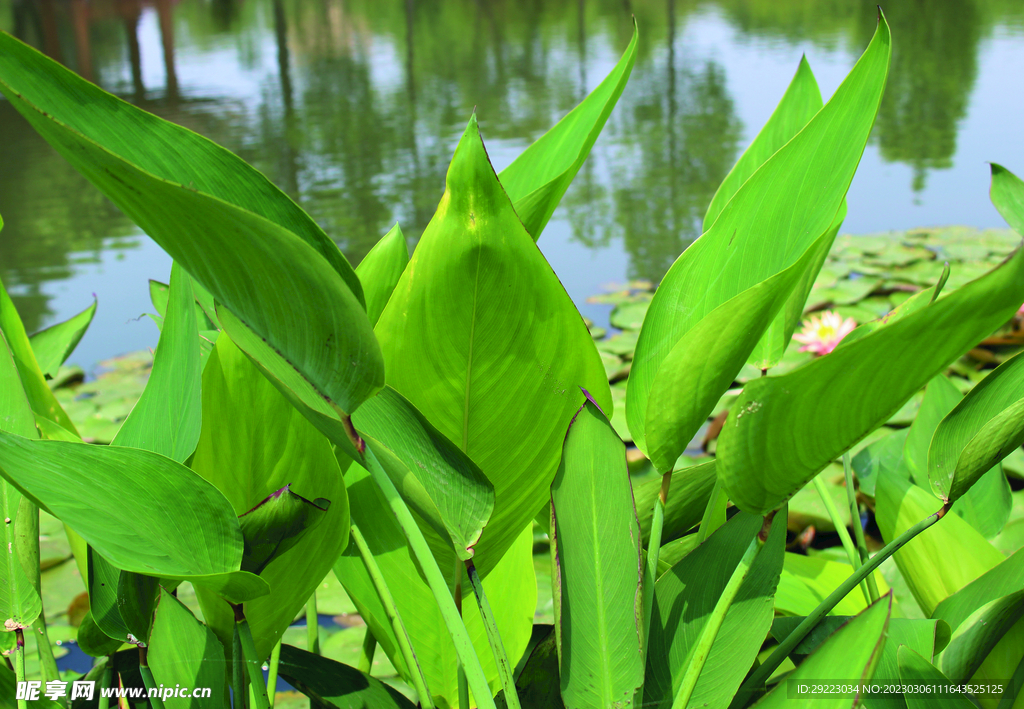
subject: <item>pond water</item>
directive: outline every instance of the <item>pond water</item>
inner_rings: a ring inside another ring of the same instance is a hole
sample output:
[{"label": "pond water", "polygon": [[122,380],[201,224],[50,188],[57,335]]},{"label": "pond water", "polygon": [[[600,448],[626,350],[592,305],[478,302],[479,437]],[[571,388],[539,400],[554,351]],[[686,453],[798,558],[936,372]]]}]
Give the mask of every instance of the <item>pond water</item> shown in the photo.
[{"label": "pond water", "polygon": [[[610,307],[584,302],[605,284],[639,278],[656,281],[694,237],[715,188],[773,110],[805,52],[827,99],[867,44],[875,25],[875,3],[856,0],[158,0],[0,0],[0,29],[6,29],[122,98],[213,138],[256,166],[313,215],[355,264],[396,220],[413,245],[434,212],[452,151],[475,106],[494,166],[500,169],[597,85],[627,45],[635,14],[642,41],[633,75],[606,129],[538,244],[584,314],[603,324]],[[896,0],[885,7],[895,43],[892,70],[876,128],[849,194],[845,232],[858,234],[931,225],[1005,226],[988,199],[988,159],[1024,175],[1024,4],[1017,0]],[[63,319],[100,299],[96,320],[70,360],[89,370],[106,357],[155,345],[159,333],[149,319],[148,278],[168,279],[170,259],[40,139],[5,100],[0,100],[0,274],[31,332]]]}]

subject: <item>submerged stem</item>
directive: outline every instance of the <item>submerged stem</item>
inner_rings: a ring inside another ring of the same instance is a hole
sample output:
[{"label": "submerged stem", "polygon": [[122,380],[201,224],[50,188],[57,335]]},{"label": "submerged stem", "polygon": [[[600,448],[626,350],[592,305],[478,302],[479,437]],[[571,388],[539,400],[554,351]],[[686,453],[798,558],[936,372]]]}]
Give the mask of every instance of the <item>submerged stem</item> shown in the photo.
[{"label": "submerged stem", "polygon": [[472,560],[468,558],[465,562],[468,577],[476,598],[481,618],[485,627],[498,672],[504,691],[505,699],[508,709],[520,709],[520,703],[515,684],[513,669],[501,639],[496,620],[490,606],[483,587]]},{"label": "submerged stem", "polygon": [[[843,454],[844,473],[848,499],[851,511],[851,522],[853,526],[857,548],[861,564],[866,563],[869,557],[855,489],[853,483],[853,478],[849,450]],[[871,604],[879,599],[879,594],[874,574],[869,574],[866,579]]]},{"label": "submerged stem", "polygon": [[[813,479],[813,483],[839,536],[852,568],[856,571],[861,565],[861,560],[839,511],[834,502],[820,474]],[[865,582],[860,582],[861,590],[866,602],[870,605],[871,599]]]},{"label": "submerged stem", "polygon": [[921,533],[941,519],[949,510],[948,504],[910,528],[897,538],[888,544],[852,574],[823,601],[780,643],[769,657],[747,678],[734,698],[732,707],[742,707],[757,693],[763,690],[766,682],[785,659],[818,624],[850,591],[887,559]]}]

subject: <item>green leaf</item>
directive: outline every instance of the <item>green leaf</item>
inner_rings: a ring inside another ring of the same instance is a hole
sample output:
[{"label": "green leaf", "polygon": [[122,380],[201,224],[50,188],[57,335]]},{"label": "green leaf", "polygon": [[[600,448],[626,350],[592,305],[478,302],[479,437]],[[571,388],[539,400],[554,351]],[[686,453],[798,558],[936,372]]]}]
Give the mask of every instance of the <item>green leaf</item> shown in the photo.
[{"label": "green leaf", "polygon": [[296,545],[304,535],[323,522],[330,505],[330,500],[320,498],[310,501],[292,492],[289,484],[271,494],[251,510],[239,517],[244,543],[242,566],[245,570],[259,575],[270,562]]},{"label": "green leaf", "polygon": [[151,631],[148,637],[148,663],[156,680],[165,687],[206,688],[211,690],[210,698],[196,698],[169,697],[162,700],[169,709],[188,707],[226,706],[228,694],[226,682],[227,668],[225,649],[210,629],[195,618],[189,609],[164,589],[160,589]]},{"label": "green leaf", "polygon": [[799,132],[824,105],[818,85],[805,56],[802,56],[796,72],[780,102],[758,134],[723,180],[712,199],[704,218],[702,232],[707,232],[739,189],[755,171]]},{"label": "green leaf", "polygon": [[[799,616],[809,615],[837,587],[849,577],[854,571],[848,563],[830,560],[821,556],[808,556],[801,554],[785,552],[784,565],[775,598],[776,609],[781,613]],[[854,588],[830,613],[836,615],[853,615],[865,609],[867,605],[859,588]],[[881,573],[877,569],[873,574],[880,593],[888,592],[888,587]]]},{"label": "green leaf", "polygon": [[517,157],[498,177],[525,229],[536,242],[565,192],[585,160],[613,109],[627,82],[636,58],[638,39],[637,25],[634,18],[632,39],[621,59],[605,79],[576,107]]},{"label": "green leaf", "polygon": [[[354,523],[361,529],[391,591],[432,694],[451,707],[457,706],[457,655],[443,618],[408,546],[402,531],[370,474],[359,465],[352,463],[345,474]],[[518,658],[524,651],[530,638],[534,611],[537,606],[537,590],[532,553],[533,538],[532,525],[525,525],[511,548],[483,581],[486,594],[497,617],[498,628],[509,658]],[[403,677],[409,677],[390,624],[354,544],[334,564],[335,573],[379,643],[378,653],[383,650]],[[497,670],[470,586],[463,575],[463,618],[493,693],[500,688]]]},{"label": "green leaf", "polygon": [[[853,457],[852,466],[856,476],[859,490],[873,497],[877,481],[882,476],[896,470],[902,459],[904,445],[910,429],[904,428],[888,434],[865,447]],[[890,431],[893,429],[882,429]]]},{"label": "green leaf", "polygon": [[180,264],[226,308],[268,343],[275,355],[263,364],[273,370],[293,369],[346,415],[383,385],[382,360],[363,306],[360,281],[335,245],[303,211],[261,175],[227,151],[188,130],[148,114],[95,87],[9,35],[0,35],[0,88],[37,131]]},{"label": "green leaf", "polygon": [[[715,460],[679,469],[671,474],[670,493],[664,512],[663,543],[677,539],[701,521],[706,506],[715,484]],[[645,546],[649,537],[654,506],[662,484],[661,475],[636,485],[633,494]]]},{"label": "green leaf", "polygon": [[901,682],[908,685],[928,685],[932,692],[908,692],[904,695],[908,709],[972,709],[975,705],[963,694],[942,689],[939,687],[952,687],[955,683],[913,649],[906,646],[898,649],[898,664]]},{"label": "green leaf", "polygon": [[[660,578],[656,584],[644,694],[644,704],[669,707],[682,681],[691,650],[698,640],[717,601],[750,542],[761,530],[762,518],[741,513],[736,515]],[[758,554],[725,617],[690,700],[692,706],[726,708],[757,656],[772,623],[774,593],[782,568],[785,537],[785,514],[778,514],[764,547]]]},{"label": "green leaf", "polygon": [[943,651],[937,664],[948,677],[961,682],[966,682],[977,672],[991,651],[1024,614],[1024,589],[986,603],[971,614],[955,629],[949,644]]},{"label": "green leaf", "polygon": [[927,471],[934,490],[944,499],[955,501],[968,492],[983,474],[1024,443],[1024,357],[1015,356],[1002,364],[975,386],[939,424],[932,439],[927,458]]},{"label": "green leaf", "polygon": [[89,599],[90,618],[97,628],[110,638],[122,643],[126,642],[129,631],[121,615],[118,603],[118,589],[121,571],[100,556],[94,548],[89,547],[87,551],[87,571],[86,582]]},{"label": "green leaf", "polygon": [[639,525],[633,503],[623,444],[598,406],[588,397],[567,431],[561,463],[551,487],[559,579],[553,583],[560,594],[560,641],[561,695],[569,706],[627,706],[644,680],[642,644],[641,547]]},{"label": "green leaf", "polygon": [[159,580],[147,575],[122,571],[118,576],[117,593],[117,606],[126,627],[136,639],[144,643],[149,636],[160,587]]},{"label": "green leaf", "polygon": [[[888,593],[834,633],[815,651],[764,698],[755,705],[761,709],[782,709],[793,705],[788,692],[793,685],[812,681],[816,684],[836,684],[851,688],[866,684],[871,679],[882,656],[891,609],[892,595]],[[856,706],[862,695],[858,692],[848,691],[843,693],[815,696],[813,706],[827,709]]]},{"label": "green leaf", "polygon": [[991,163],[991,185],[990,194],[993,204],[1011,227],[1020,235],[1024,235],[1024,181],[1022,181],[1007,169],[995,163]]},{"label": "green leaf", "polygon": [[409,261],[408,245],[400,226],[396,223],[364,257],[356,269],[356,273],[360,279],[366,300],[367,315],[372,326],[376,324]]},{"label": "green leaf", "polygon": [[433,426],[407,399],[390,387],[385,387],[378,395],[365,402],[352,418],[358,432],[372,449],[406,501],[444,540],[449,541],[460,560],[471,559],[474,554],[474,548],[494,508],[494,487],[472,460]]},{"label": "green leaf", "polygon": [[824,108],[799,133],[772,156],[739,189],[709,230],[675,261],[656,292],[640,334],[630,374],[626,413],[630,431],[638,447],[647,451],[646,426],[650,400],[661,366],[681,338],[721,304],[784,270],[802,257],[833,225],[864,148],[877,110],[888,69],[890,50],[889,28],[882,17],[870,46]]},{"label": "green leaf", "polygon": [[182,464],[193,454],[199,438],[202,421],[200,349],[191,282],[187,273],[176,262],[172,267],[167,314],[154,357],[152,371],[141,397],[114,437],[111,445],[143,449],[162,454]]},{"label": "green leaf", "polygon": [[943,619],[955,630],[973,613],[984,605],[1015,592],[1024,586],[1024,550],[1019,550],[1008,558],[1001,561],[939,603],[932,614],[933,617]]},{"label": "green leaf", "polygon": [[568,295],[522,225],[490,166],[474,115],[462,137],[447,174],[445,192],[375,330],[385,356],[389,384],[409,400],[442,434],[457,445],[477,464],[495,487],[495,510],[476,547],[475,565],[484,578],[546,501],[560,456],[564,433],[581,400],[577,387],[586,387],[605,411],[611,412],[611,396],[602,362],[584,323]]},{"label": "green leaf", "polygon": [[734,504],[749,512],[763,513],[776,508],[837,457],[895,413],[904,402],[943,367],[1008,320],[1024,297],[1024,252],[1018,252],[1009,261],[918,312],[782,376],[763,378],[747,383],[720,435],[717,451],[719,477]]},{"label": "green leaf", "polygon": [[320,708],[333,706],[339,709],[355,709],[359,707],[378,709],[414,709],[414,705],[395,689],[354,668],[286,644],[282,646],[279,668],[279,675],[297,689],[308,697],[313,706]]},{"label": "green leaf", "polygon": [[[647,452],[656,470],[662,473],[669,472],[722,396],[734,380],[765,329],[758,324],[770,323],[779,312],[817,256],[819,241],[805,252],[793,265],[735,296],[706,315],[681,337],[662,362],[650,391],[645,424]],[[629,397],[634,393],[630,386]]]},{"label": "green leaf", "polygon": [[76,637],[76,641],[81,650],[88,655],[95,658],[100,658],[112,654],[119,649],[124,642],[112,638],[97,626],[91,610],[86,612],[79,626]]},{"label": "green leaf", "polygon": [[[243,604],[259,655],[265,658],[348,543],[349,507],[341,472],[330,445],[280,394],[233,343],[226,333],[221,334],[202,375],[203,429],[191,464],[194,471],[222,491],[235,515],[242,515],[288,484],[291,491],[307,499],[323,498],[332,501],[322,523],[302,537],[297,544],[272,560],[259,575],[271,588],[270,594]],[[234,617],[229,607],[208,590],[197,589],[205,620],[226,646],[230,647],[234,630]]]},{"label": "green leaf", "polygon": [[36,333],[29,338],[31,346],[41,370],[47,376],[52,378],[74,350],[92,321],[97,305],[95,298],[93,303],[85,310],[63,322],[56,324]]}]

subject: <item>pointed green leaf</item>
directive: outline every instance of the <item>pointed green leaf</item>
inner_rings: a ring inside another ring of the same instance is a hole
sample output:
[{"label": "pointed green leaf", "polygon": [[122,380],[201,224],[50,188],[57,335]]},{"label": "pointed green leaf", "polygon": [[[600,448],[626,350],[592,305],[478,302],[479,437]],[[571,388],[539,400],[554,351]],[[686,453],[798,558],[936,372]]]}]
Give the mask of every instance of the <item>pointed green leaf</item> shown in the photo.
[{"label": "pointed green leaf", "polygon": [[931,687],[931,692],[908,692],[904,694],[908,709],[971,709],[975,706],[965,695],[945,689],[951,687],[955,684],[925,658],[907,645],[898,649],[898,663],[902,684]]},{"label": "pointed green leaf", "polygon": [[[720,596],[749,543],[761,530],[762,518],[740,512],[718,529],[705,541],[657,580],[644,694],[645,705],[669,707],[682,681],[691,650],[697,642]],[[725,617],[690,700],[691,706],[725,709],[755,660],[772,624],[774,592],[782,569],[785,535],[785,514],[778,514],[775,519],[765,547],[759,552]]]},{"label": "pointed green leaf", "polygon": [[997,164],[991,163],[991,183],[990,196],[994,205],[1010,226],[1019,234],[1024,236],[1024,182],[1008,170]]},{"label": "pointed green leaf", "polygon": [[375,329],[387,364],[388,384],[402,394],[445,436],[471,457],[495,487],[495,511],[477,546],[477,569],[483,577],[548,499],[549,486],[558,464],[565,429],[582,400],[577,387],[586,387],[605,410],[611,412],[611,396],[602,362],[582,318],[517,216],[492,170],[474,116],[465,130],[448,171],[444,195]]},{"label": "pointed green leaf", "polygon": [[273,371],[294,370],[343,412],[349,413],[383,384],[382,359],[364,308],[359,280],[334,243],[297,206],[266,179],[229,152],[190,131],[146,113],[97,88],[7,34],[0,35],[0,88],[33,127],[227,308],[270,345],[275,355],[263,363]]},{"label": "pointed green leaf", "polygon": [[[203,429],[191,464],[194,471],[221,490],[236,515],[243,515],[278,490],[290,484],[291,491],[307,499],[324,498],[332,502],[321,524],[305,534],[295,546],[274,558],[259,575],[270,585],[270,595],[247,602],[244,607],[260,657],[266,657],[347,544],[349,524],[349,508],[343,480],[331,446],[280,394],[233,343],[226,333],[222,333],[202,375]],[[211,591],[197,589],[205,620],[226,646],[230,648],[235,622],[230,608]]]},{"label": "pointed green leaf", "polygon": [[627,706],[643,681],[641,578],[642,567],[639,522],[633,505],[624,445],[598,406],[588,396],[566,434],[562,460],[551,487],[558,564],[560,601],[562,699],[570,706]]},{"label": "pointed green leaf", "polygon": [[[663,543],[677,539],[701,521],[705,509],[715,484],[715,460],[677,470],[671,474],[670,494],[664,510]],[[635,485],[634,500],[645,545],[649,536],[655,501],[659,494],[662,482],[661,477],[658,476]]]},{"label": "pointed green leaf", "polygon": [[1024,252],[1018,251],[1012,258],[989,273],[915,313],[785,375],[748,381],[721,433],[717,447],[718,474],[729,497],[739,508],[761,514],[777,507],[855,443],[887,420],[911,395],[949,363],[1008,320],[1024,298]]},{"label": "pointed green leaf", "polygon": [[399,224],[396,223],[365,256],[356,269],[356,273],[360,279],[366,300],[367,314],[371,325],[375,325],[384,309],[409,260],[408,246]]},{"label": "pointed green leaf", "polygon": [[956,500],[968,492],[983,474],[1024,443],[1024,357],[1016,356],[1003,363],[971,390],[939,424],[932,439],[927,458],[927,471],[935,492],[945,499]]},{"label": "pointed green leaf", "polygon": [[167,687],[203,688],[211,690],[209,698],[196,698],[168,697],[163,700],[168,709],[182,709],[189,706],[198,709],[213,706],[226,707],[228,695],[225,678],[229,674],[225,649],[210,629],[195,618],[189,609],[164,589],[160,589],[151,633],[148,637],[148,663],[157,682]]},{"label": "pointed green leaf", "polygon": [[791,266],[833,225],[864,148],[877,110],[888,69],[891,37],[883,17],[867,50],[830,100],[798,134],[763,164],[740,188],[711,228],[676,260],[656,292],[640,334],[630,374],[627,419],[634,441],[641,450],[647,450],[646,427],[650,399],[660,367],[679,340],[709,313],[728,300]]},{"label": "pointed green leaf", "polygon": [[46,375],[52,378],[74,350],[92,321],[97,305],[95,300],[87,309],[63,322],[56,324],[38,332],[30,337],[31,346],[41,370]]},{"label": "pointed green leaf", "polygon": [[76,637],[77,644],[84,653],[95,658],[100,658],[115,653],[124,643],[111,637],[98,627],[90,610],[86,612],[79,626]]},{"label": "pointed green leaf", "polygon": [[320,497],[311,501],[291,491],[289,484],[271,494],[253,508],[239,517],[244,543],[242,569],[259,575],[270,562],[296,545],[304,535],[323,522],[331,501]]},{"label": "pointed green leaf", "polygon": [[379,709],[414,709],[414,705],[398,691],[376,679],[352,667],[288,645],[282,645],[279,669],[280,676],[309,698],[312,705],[319,708],[334,707],[341,709],[353,709],[360,707]]},{"label": "pointed green leaf", "polygon": [[538,239],[565,192],[585,160],[612,111],[628,80],[636,58],[638,35],[636,22],[634,18],[632,39],[621,59],[605,79],[576,107],[522,153],[498,176],[524,227],[534,240]]},{"label": "pointed green leaf", "polygon": [[366,440],[406,501],[443,539],[449,540],[459,560],[473,558],[474,548],[494,508],[494,487],[469,457],[438,431],[407,399],[389,386],[380,393],[363,404],[352,418],[358,432]]},{"label": "pointed green leaf", "polygon": [[[755,706],[761,709],[780,709],[793,706],[789,692],[792,685],[811,680],[816,684],[834,684],[848,689],[859,688],[870,681],[881,658],[891,611],[892,595],[887,594],[838,630]],[[847,691],[842,693],[815,696],[813,706],[826,709],[855,707],[862,696],[859,691]]]},{"label": "pointed green leaf", "polygon": [[1024,614],[1024,589],[986,603],[971,614],[955,629],[949,644],[942,652],[936,663],[949,678],[963,682],[970,680],[996,645]]}]

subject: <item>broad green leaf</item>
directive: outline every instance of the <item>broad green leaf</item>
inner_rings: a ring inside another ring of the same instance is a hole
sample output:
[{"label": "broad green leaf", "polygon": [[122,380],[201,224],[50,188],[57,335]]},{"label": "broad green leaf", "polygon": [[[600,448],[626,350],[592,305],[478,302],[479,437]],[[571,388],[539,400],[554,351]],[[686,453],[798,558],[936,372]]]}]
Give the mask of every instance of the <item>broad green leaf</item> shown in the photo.
[{"label": "broad green leaf", "polygon": [[1024,590],[1019,590],[985,604],[976,610],[961,623],[955,630],[949,644],[943,651],[937,664],[948,677],[964,683],[973,677],[991,651],[1024,614]]},{"label": "broad green leaf", "polygon": [[991,163],[991,183],[990,196],[994,205],[1010,226],[1020,235],[1024,236],[1024,182],[1008,170],[1000,165]]},{"label": "broad green leaf", "polygon": [[1024,361],[1024,357],[1016,356],[1003,363],[976,385],[939,424],[932,439],[927,458],[927,471],[933,488],[940,497],[954,501],[966,494],[984,473],[1024,443]]},{"label": "broad green leaf", "polygon": [[[39,507],[74,528],[96,550],[119,569],[166,578],[187,578],[198,584],[222,584],[216,577],[238,572],[243,541],[236,517],[222,493],[185,467],[161,455],[144,450],[45,440],[34,441],[0,432],[0,473]],[[131,502],[123,515],[110,516],[111,496]],[[252,583],[254,592],[266,584]]]},{"label": "broad green leaf", "polygon": [[242,569],[259,575],[270,562],[296,545],[304,535],[323,522],[331,501],[324,498],[308,500],[290,490],[290,484],[272,493],[254,508],[239,517],[244,543]]},{"label": "broad green leaf", "polygon": [[0,88],[33,127],[242,322],[266,341],[275,355],[262,363],[272,371],[291,370],[307,380],[325,398],[347,415],[384,383],[381,356],[364,309],[359,280],[334,243],[298,207],[266,179],[229,152],[190,131],[146,113],[97,88],[7,34],[0,35]]},{"label": "broad green leaf", "polygon": [[126,627],[134,637],[144,643],[149,636],[160,587],[159,580],[151,576],[135,573],[121,572],[118,578],[117,593],[118,609]]},{"label": "broad green leaf", "polygon": [[202,420],[200,350],[198,333],[194,310],[191,278],[176,262],[172,267],[167,314],[154,357],[152,371],[141,397],[114,437],[111,445],[143,449],[162,454],[183,464],[194,451],[199,438]]},{"label": "broad green leaf", "polygon": [[859,490],[870,496],[874,497],[877,480],[882,476],[896,470],[902,460],[903,449],[910,429],[904,428],[891,433],[871,443],[865,447],[853,457],[852,466],[855,473]]},{"label": "broad green leaf", "polygon": [[[919,485],[927,489],[933,489],[928,483],[929,475],[929,447],[940,423],[961,401],[962,397],[959,390],[941,373],[932,379],[927,388],[917,415],[909,430],[900,466],[896,471],[905,477],[909,476]],[[995,537],[1002,529],[1008,519],[1012,504],[1009,485],[1000,467],[997,463],[963,496],[957,501],[952,510],[964,518],[988,539]]]},{"label": "broad green leaf", "polygon": [[89,599],[90,618],[97,628],[111,638],[122,644],[126,641],[129,631],[121,615],[118,605],[118,590],[120,571],[100,556],[96,549],[89,547],[87,553],[87,574],[85,578]]},{"label": "broad green leaf", "polygon": [[952,687],[955,683],[944,675],[941,671],[909,646],[905,646],[898,649],[898,664],[902,683],[909,685],[928,686],[933,690],[929,692],[908,692],[904,695],[908,709],[972,709],[975,705],[963,694],[941,689],[939,687]]},{"label": "broad green leaf", "polygon": [[30,337],[31,346],[41,371],[50,378],[56,375],[58,369],[69,357],[81,339],[92,320],[96,310],[97,304],[95,300],[87,309],[63,322],[56,324],[38,332]]},{"label": "broad green leaf", "polygon": [[[347,544],[350,512],[342,476],[330,444],[282,396],[223,332],[202,375],[203,429],[191,464],[194,471],[221,490],[237,517],[244,514],[289,483],[291,491],[307,499],[326,498],[331,503],[322,523],[304,535],[296,545],[272,560],[259,576],[270,585],[270,594],[243,604],[260,656],[266,657]],[[205,620],[226,646],[230,647],[235,621],[229,607],[209,590],[197,589]]]},{"label": "broad green leaf", "polygon": [[[16,535],[16,525],[22,496],[19,490],[6,480],[0,479],[0,513],[4,520],[0,568],[0,619],[8,631],[29,626],[42,612],[41,600],[19,556]],[[0,431],[35,438],[34,416],[23,388],[17,367],[3,331],[0,329]],[[0,456],[0,466],[4,462]]]},{"label": "broad green leaf", "polygon": [[565,192],[585,160],[612,111],[628,80],[636,58],[638,39],[637,25],[634,19],[632,38],[623,56],[605,79],[576,107],[517,157],[498,177],[525,229],[536,242]]},{"label": "broad green leaf", "polygon": [[[740,512],[657,580],[643,700],[645,706],[671,707],[689,660],[689,653],[697,642],[717,601],[750,542],[761,530],[762,518]],[[784,514],[778,514],[767,541],[759,553],[725,617],[690,700],[690,706],[726,708],[754,661],[771,627],[775,589],[781,572],[786,532]]]},{"label": "broad green leaf", "polygon": [[90,610],[86,612],[79,626],[76,637],[76,641],[81,650],[88,655],[95,658],[101,658],[116,652],[124,643],[111,637],[98,627]]},{"label": "broad green leaf", "polygon": [[[892,595],[887,594],[839,629],[755,706],[761,709],[787,708],[793,706],[789,691],[793,685],[812,681],[816,684],[835,684],[853,689],[869,682],[882,656],[891,609]],[[855,706],[863,697],[858,690],[814,697],[813,706],[826,709]]]},{"label": "broad green leaf", "polygon": [[[675,540],[701,521],[705,509],[715,484],[715,460],[680,469],[672,473],[668,501],[664,511],[663,542]],[[636,485],[633,494],[641,530],[645,545],[649,536],[655,502],[661,487],[661,475]]]},{"label": "broad green leaf", "polygon": [[[440,706],[457,707],[457,655],[444,621],[409,549],[402,531],[368,472],[353,462],[345,473],[354,523],[361,529],[394,598],[431,691]],[[513,545],[482,583],[496,617],[500,635],[509,658],[519,658],[529,643],[537,601],[537,588],[532,555],[532,525],[525,526]],[[385,651],[399,673],[408,676],[390,624],[354,543],[334,564],[335,573],[379,643],[378,652]],[[497,669],[468,583],[463,574],[463,617],[493,693],[500,688]]]},{"label": "broad green leaf", "polygon": [[870,133],[888,70],[890,47],[889,28],[881,16],[877,31],[866,51],[831,99],[797,135],[767,160],[739,189],[709,230],[677,259],[656,291],[639,337],[629,379],[627,419],[634,441],[641,450],[646,450],[646,422],[651,394],[662,363],[683,336],[711,312],[728,300],[793,265],[833,225]]},{"label": "broad green leaf", "polygon": [[[210,296],[210,315],[199,302],[201,292],[210,295],[197,283],[192,280],[192,286],[196,300],[194,308],[196,315],[196,321],[201,331],[219,329],[219,324],[214,320],[215,312],[213,305],[212,296]],[[150,299],[159,317],[156,321],[158,328],[162,328],[162,320],[165,315],[169,298],[169,285],[150,278],[149,285]]]},{"label": "broad green leaf", "polygon": [[743,366],[766,326],[777,315],[817,255],[820,239],[791,266],[735,296],[706,315],[681,337],[662,362],[650,391],[645,423],[647,452],[656,470],[662,473],[669,472]]},{"label": "broad green leaf", "polygon": [[944,619],[953,629],[957,629],[969,616],[984,605],[1015,592],[1024,586],[1024,550],[1021,550],[990,568],[981,575],[938,604],[933,613],[932,617]]},{"label": "broad green leaf", "polygon": [[927,381],[949,363],[1008,320],[1024,298],[1024,252],[1018,251],[1012,258],[989,273],[907,317],[780,377],[766,377],[747,383],[721,433],[717,447],[718,475],[734,504],[749,512],[763,513],[776,508],[846,450],[885,421]]},{"label": "broad green leaf", "polygon": [[[956,515],[946,514],[941,520],[919,535],[894,554],[894,558],[917,603],[925,614],[930,616],[939,603],[1003,561],[1003,555],[966,521]],[[884,541],[890,542],[911,527],[939,509],[943,504],[928,492],[898,475],[892,474],[880,478],[876,487],[876,520]]]},{"label": "broad green leaf", "polygon": [[517,692],[523,709],[565,709],[560,692],[559,663],[556,634],[552,627],[544,639],[529,653],[521,670],[516,679]]},{"label": "broad green leaf", "polygon": [[[784,565],[775,598],[776,609],[784,615],[807,616],[855,571],[848,563],[830,560],[820,556],[808,556],[787,551],[784,558]],[[865,609],[867,605],[859,588],[855,588],[829,613],[833,615],[853,615]],[[880,593],[886,593],[889,587],[879,571],[875,571],[874,576]]]},{"label": "broad green leaf", "polygon": [[484,577],[548,499],[566,428],[582,399],[577,387],[586,387],[605,411],[611,412],[611,396],[602,362],[582,318],[514,211],[489,162],[474,115],[464,133],[448,170],[445,192],[375,329],[387,365],[387,383],[408,399],[442,434],[457,445],[477,464],[495,487],[495,510],[476,547],[475,565]]},{"label": "broad green leaf", "polygon": [[408,245],[400,226],[396,223],[364,257],[356,269],[356,273],[360,279],[366,301],[367,313],[371,325],[375,325],[384,309],[409,260]]},{"label": "broad green leaf", "polygon": [[167,687],[205,688],[212,690],[209,698],[168,697],[162,701],[170,709],[188,707],[203,708],[211,706],[226,707],[228,695],[226,678],[230,673],[226,660],[226,651],[211,630],[197,619],[180,601],[165,590],[160,589],[151,633],[148,637],[148,663],[157,682]]},{"label": "broad green leaf", "polygon": [[644,683],[642,641],[641,546],[639,525],[632,499],[624,445],[598,406],[588,396],[566,434],[562,460],[551,487],[559,579],[554,585],[560,594],[561,696],[569,706],[629,706],[635,691]]},{"label": "broad green leaf", "polygon": [[494,503],[494,486],[468,456],[436,429],[407,399],[390,387],[386,387],[378,395],[366,401],[352,418],[358,432],[372,449],[406,501],[443,539],[449,542],[460,560],[472,558],[476,544],[493,511]]},{"label": "broad green leaf", "polygon": [[414,705],[398,691],[376,679],[354,668],[286,644],[282,646],[279,668],[279,675],[310,699],[312,705],[319,708],[334,707],[341,709],[371,708],[376,709],[414,709]]},{"label": "broad green leaf", "polygon": [[805,56],[802,56],[796,72],[781,100],[768,120],[721,183],[711,201],[704,218],[702,232],[708,231],[726,206],[746,180],[772,156],[798,133],[824,105],[818,85]]}]

